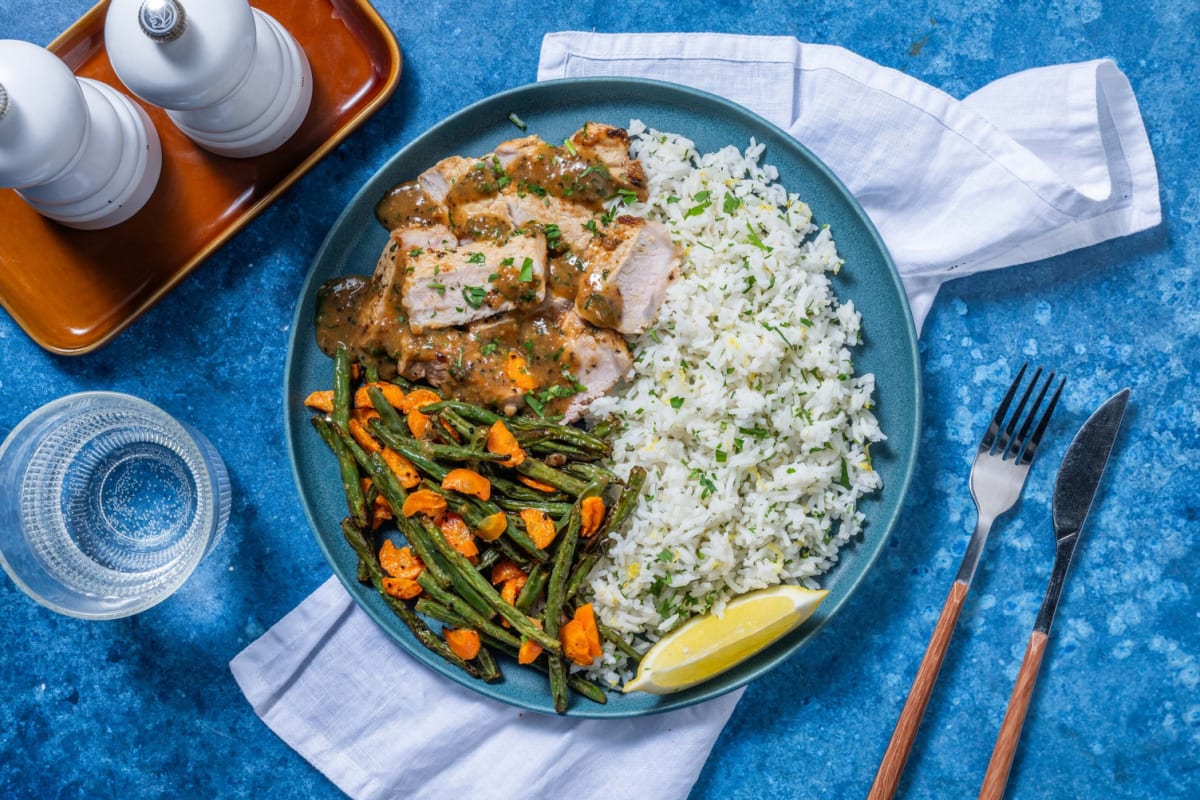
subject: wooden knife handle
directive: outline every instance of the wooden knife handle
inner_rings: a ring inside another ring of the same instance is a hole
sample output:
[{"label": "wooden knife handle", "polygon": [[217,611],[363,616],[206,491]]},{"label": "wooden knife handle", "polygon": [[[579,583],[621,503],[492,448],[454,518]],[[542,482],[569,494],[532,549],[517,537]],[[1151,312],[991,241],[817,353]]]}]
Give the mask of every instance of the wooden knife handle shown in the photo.
[{"label": "wooden knife handle", "polygon": [[994,748],[979,795],[980,800],[1000,800],[1003,796],[1010,770],[1045,650],[1047,634],[1036,629],[1031,635]]},{"label": "wooden knife handle", "polygon": [[911,689],[869,793],[868,800],[889,800],[894,794],[902,774],[947,650],[968,590],[968,584],[957,579],[952,586],[913,682]]}]

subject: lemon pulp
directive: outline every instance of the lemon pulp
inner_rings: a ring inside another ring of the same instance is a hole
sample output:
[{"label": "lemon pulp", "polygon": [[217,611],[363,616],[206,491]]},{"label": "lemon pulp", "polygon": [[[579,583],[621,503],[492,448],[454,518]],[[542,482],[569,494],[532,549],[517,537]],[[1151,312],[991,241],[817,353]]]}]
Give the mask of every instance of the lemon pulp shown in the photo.
[{"label": "lemon pulp", "polygon": [[662,638],[643,656],[636,677],[624,686],[623,692],[640,691],[655,694],[664,694],[682,690],[703,682],[729,669],[765,648],[800,625],[813,614],[828,592],[789,585],[780,585],[742,595],[730,601],[720,616],[711,613],[691,620]]}]

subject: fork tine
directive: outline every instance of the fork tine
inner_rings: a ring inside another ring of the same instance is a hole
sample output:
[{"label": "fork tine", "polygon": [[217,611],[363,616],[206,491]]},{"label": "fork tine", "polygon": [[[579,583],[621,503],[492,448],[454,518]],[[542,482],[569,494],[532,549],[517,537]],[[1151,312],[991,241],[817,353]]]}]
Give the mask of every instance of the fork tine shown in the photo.
[{"label": "fork tine", "polygon": [[[1019,463],[1027,465],[1031,463],[1047,426],[1065,385],[1065,378],[1061,378],[1057,388],[1038,423],[1032,436],[1025,445],[1019,459]],[[1042,389],[1043,395],[1055,376],[1052,372],[1047,381],[1046,387]],[[1027,420],[1026,427],[1029,424]]]},{"label": "fork tine", "polygon": [[[1025,390],[1005,429],[1004,434],[997,446],[998,453],[1002,460],[1009,458],[1010,453],[1015,458],[1020,450],[1019,438],[1014,438],[1014,434],[1018,421],[1023,414],[1027,403],[1032,392],[1037,385],[1042,373],[1042,368],[1038,367],[1035,372],[1030,383]],[[1042,396],[1040,394],[1038,400],[1030,411],[1030,417],[1035,412]],[[1017,446],[1012,447],[1015,441]]]},{"label": "fork tine", "polygon": [[[1019,457],[1023,448],[1027,441],[1027,434],[1034,423],[1037,412],[1040,407],[1047,392],[1055,377],[1055,373],[1051,372],[1047,377],[1038,394],[1037,398],[1028,415],[1025,419],[1017,438],[1016,446],[1014,448],[1014,456]],[[1031,385],[1030,389],[1035,388]]]},{"label": "fork tine", "polygon": [[1022,365],[1017,375],[1008,389],[988,426],[980,446],[980,451],[990,451],[1006,415],[1008,408],[1025,373],[1028,363]]}]

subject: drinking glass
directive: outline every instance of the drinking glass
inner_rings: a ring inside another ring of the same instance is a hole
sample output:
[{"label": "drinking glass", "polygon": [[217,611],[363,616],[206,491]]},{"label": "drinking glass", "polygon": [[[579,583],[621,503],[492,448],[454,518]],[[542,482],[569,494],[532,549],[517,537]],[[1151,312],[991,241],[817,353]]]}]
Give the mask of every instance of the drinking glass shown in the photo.
[{"label": "drinking glass", "polygon": [[0,445],[0,564],[17,586],[41,604],[63,614],[88,619],[110,619],[139,613],[162,601],[180,587],[219,538],[229,519],[231,490],[227,470],[218,453],[203,435],[143,399],[115,392],[83,392],[52,401],[26,417]]}]

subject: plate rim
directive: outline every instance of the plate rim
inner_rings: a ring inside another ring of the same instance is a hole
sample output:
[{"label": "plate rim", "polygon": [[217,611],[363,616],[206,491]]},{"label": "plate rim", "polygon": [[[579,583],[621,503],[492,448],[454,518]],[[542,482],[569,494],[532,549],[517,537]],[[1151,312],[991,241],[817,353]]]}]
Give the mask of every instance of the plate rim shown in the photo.
[{"label": "plate rim", "polygon": [[[474,101],[422,131],[385,159],[344,205],[309,264],[293,313],[284,368],[283,399],[285,437],[293,481],[313,536],[329,566],[353,600],[398,646],[437,674],[498,703],[551,716],[617,719],[651,715],[681,709],[736,691],[769,672],[809,644],[852,598],[873,568],[900,519],[916,471],[923,410],[923,398],[918,337],[912,311],[897,268],[891,254],[870,217],[838,176],[804,144],[761,115],[720,96],[677,83],[634,77],[587,77],[558,79],[524,84]],[[322,263],[340,230],[376,179],[442,129],[472,118],[483,109],[508,99],[564,88],[594,88],[600,86],[682,94],[704,104],[717,106],[734,118],[773,133],[789,144],[847,203],[886,268],[889,289],[903,299],[901,311],[905,329],[905,349],[909,356],[907,367],[912,377],[910,416],[912,447],[892,486],[898,494],[893,511],[885,520],[869,520],[870,525],[881,529],[875,549],[865,555],[861,568],[847,583],[846,591],[830,606],[825,606],[790,637],[805,632],[799,640],[781,647],[781,641],[756,656],[757,664],[750,673],[716,690],[702,691],[707,683],[675,694],[661,696],[654,706],[617,711],[604,704],[573,702],[566,714],[556,714],[549,705],[538,705],[508,696],[488,684],[417,656],[414,643],[400,640],[392,629],[397,620],[383,609],[361,601],[356,592],[367,591],[341,567],[324,538],[318,532],[321,526],[311,498],[300,490],[303,484],[290,406],[298,337],[309,334],[310,325],[301,318],[306,296],[316,290],[312,284],[317,266]]]}]

